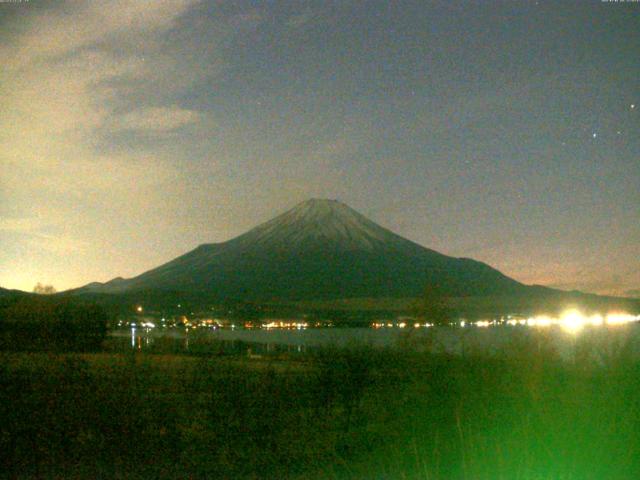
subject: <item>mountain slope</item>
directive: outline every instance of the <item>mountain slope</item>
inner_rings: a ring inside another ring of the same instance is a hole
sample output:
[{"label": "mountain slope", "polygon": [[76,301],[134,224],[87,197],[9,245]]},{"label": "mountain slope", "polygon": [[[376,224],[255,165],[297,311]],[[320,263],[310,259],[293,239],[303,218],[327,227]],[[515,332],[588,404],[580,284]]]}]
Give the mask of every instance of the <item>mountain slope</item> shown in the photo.
[{"label": "mountain slope", "polygon": [[31,295],[31,293],[13,289],[7,289],[0,287],[0,297],[13,296],[24,296]]},{"label": "mountain slope", "polygon": [[341,202],[330,200],[313,199],[302,203],[281,215],[229,241],[217,244],[205,244],[165,264],[131,279],[119,279],[103,284],[92,284],[80,290],[98,293],[114,293],[150,290],[202,292],[214,297],[238,299],[305,299],[375,297],[401,297],[420,296],[427,286],[437,287],[443,294],[455,296],[497,295],[524,293],[527,287],[483,263],[469,259],[449,257],[405,239],[378,225]]}]

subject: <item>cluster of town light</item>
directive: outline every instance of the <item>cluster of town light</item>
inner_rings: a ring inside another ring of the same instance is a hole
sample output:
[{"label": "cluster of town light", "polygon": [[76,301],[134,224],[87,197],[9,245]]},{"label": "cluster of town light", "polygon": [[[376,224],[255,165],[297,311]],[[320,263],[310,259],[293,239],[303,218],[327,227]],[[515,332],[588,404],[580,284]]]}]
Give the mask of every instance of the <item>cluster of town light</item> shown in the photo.
[{"label": "cluster of town light", "polygon": [[[555,325],[571,332],[577,331],[586,326],[620,325],[640,321],[640,315],[633,315],[626,313],[609,313],[605,315],[599,314],[584,314],[578,310],[574,309],[564,311],[559,317],[554,317],[543,315],[517,319],[513,318],[507,319],[506,324],[513,326],[519,325],[535,327],[547,327]],[[484,327],[496,324],[496,322],[480,321],[482,322],[475,322],[476,326]]]},{"label": "cluster of town light", "polygon": [[[565,310],[559,317],[554,317],[542,315],[525,318],[515,318],[510,316],[505,320],[482,320],[474,321],[460,320],[457,324],[461,327],[466,327],[473,326],[481,328],[500,325],[542,327],[547,327],[556,325],[570,332],[575,332],[586,326],[620,325],[640,321],[640,315],[633,315],[626,313],[609,313],[605,315],[599,314],[586,315],[575,309]],[[409,325],[405,321],[396,323],[392,322],[378,322],[371,323],[371,327],[376,329],[385,328],[405,328]],[[433,327],[432,323],[414,323],[412,327],[416,328]]]},{"label": "cluster of town light", "polygon": [[309,326],[307,322],[285,321],[273,321],[262,325],[262,328],[271,329],[275,328],[286,329],[299,329],[297,330],[305,329]]},{"label": "cluster of town light", "polygon": [[[546,316],[531,317],[525,320],[527,326],[544,327],[553,325],[557,325],[568,331],[573,332],[577,331],[587,326],[620,325],[640,321],[640,315],[633,315],[625,313],[609,313],[605,315],[599,314],[586,315],[575,309],[565,311],[559,318],[553,318]],[[521,325],[522,320],[518,321]]]},{"label": "cluster of town light", "polygon": [[[570,332],[576,332],[586,326],[620,325],[640,321],[640,315],[616,312],[605,314],[584,314],[575,308],[564,311],[558,318],[545,315],[534,316],[526,318],[509,316],[505,319],[495,320],[485,320],[469,321],[462,319],[456,324],[462,327],[474,326],[481,328],[500,325],[540,327],[559,326]],[[306,321],[292,320],[272,320],[256,327],[267,329],[296,329],[300,330],[308,328],[310,324]],[[190,320],[183,316],[176,323],[181,324],[188,329],[194,329],[200,327],[218,329],[226,323],[218,319],[210,319]],[[390,328],[405,328],[411,325],[415,328],[423,328],[434,327],[433,323],[422,323],[416,322],[412,324],[404,320],[394,322],[386,321],[377,321],[371,324],[373,329]],[[147,321],[138,325],[144,328],[155,328],[156,326],[153,322]],[[318,322],[310,326],[320,327],[333,325]],[[255,324],[250,322],[244,324],[244,328],[256,328]],[[143,313],[143,307],[139,305],[135,308],[138,313]],[[162,317],[162,327],[166,326],[166,319]],[[135,328],[137,323],[130,323],[129,326]],[[228,325],[234,330],[236,324]],[[117,325],[122,326],[124,321],[120,321]]]},{"label": "cluster of town light", "polygon": [[[375,329],[388,328],[398,327],[399,328],[406,328],[409,324],[404,321],[398,323],[388,322],[375,322],[371,324],[371,327]],[[430,323],[423,323],[425,324],[418,323],[414,323],[413,326],[415,328],[431,327],[434,325]]]}]

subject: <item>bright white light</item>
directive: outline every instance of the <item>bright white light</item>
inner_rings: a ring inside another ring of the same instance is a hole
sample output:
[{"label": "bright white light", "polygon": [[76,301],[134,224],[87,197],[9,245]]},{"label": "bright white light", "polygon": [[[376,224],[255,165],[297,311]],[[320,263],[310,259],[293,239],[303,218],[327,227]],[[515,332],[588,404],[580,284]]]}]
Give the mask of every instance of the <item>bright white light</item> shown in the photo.
[{"label": "bright white light", "polygon": [[482,320],[484,321],[478,321],[474,324],[478,327],[487,327],[492,323],[487,320]]},{"label": "bright white light", "polygon": [[603,316],[598,314],[595,314],[588,318],[588,323],[594,326],[600,326],[603,324],[604,320]]},{"label": "bright white light", "polygon": [[606,321],[607,325],[618,325],[636,321],[640,321],[640,315],[634,316],[629,314],[623,313],[611,313],[606,316]]},{"label": "bright white light", "polygon": [[561,326],[566,330],[573,333],[576,332],[582,328],[586,322],[586,317],[576,310],[568,310],[561,315],[560,322]]},{"label": "bright white light", "polygon": [[[547,316],[539,316],[535,317],[531,317],[526,320],[526,324],[529,326],[538,327],[547,327],[553,324],[553,319]],[[521,321],[520,324],[524,324]]]},{"label": "bright white light", "polygon": [[559,322],[562,327],[571,332],[576,332],[586,325],[597,326],[601,326],[606,322],[607,325],[618,325],[638,321],[640,320],[640,315],[636,316],[624,313],[613,313],[607,314],[605,318],[601,314],[596,314],[589,316],[584,315],[576,310],[569,310],[562,315]]}]

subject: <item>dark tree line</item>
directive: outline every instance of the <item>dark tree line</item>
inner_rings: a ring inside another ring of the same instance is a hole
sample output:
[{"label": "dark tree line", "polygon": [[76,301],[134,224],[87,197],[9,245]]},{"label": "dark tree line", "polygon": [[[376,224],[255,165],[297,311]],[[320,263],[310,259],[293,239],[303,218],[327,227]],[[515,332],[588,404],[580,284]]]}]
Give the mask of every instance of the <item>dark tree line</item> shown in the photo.
[{"label": "dark tree line", "polygon": [[0,307],[0,350],[57,351],[93,351],[99,349],[106,336],[107,328],[107,314],[101,307],[74,302],[68,299],[37,296],[28,296],[4,302]]}]

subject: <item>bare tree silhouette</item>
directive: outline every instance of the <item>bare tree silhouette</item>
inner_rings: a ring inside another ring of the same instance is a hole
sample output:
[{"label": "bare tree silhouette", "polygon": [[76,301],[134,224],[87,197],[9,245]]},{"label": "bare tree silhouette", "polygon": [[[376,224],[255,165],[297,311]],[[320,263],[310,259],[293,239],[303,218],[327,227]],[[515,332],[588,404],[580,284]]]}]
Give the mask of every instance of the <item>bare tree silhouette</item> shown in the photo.
[{"label": "bare tree silhouette", "polygon": [[51,285],[43,285],[42,283],[38,282],[34,287],[33,292],[37,294],[42,294],[47,295],[54,294],[58,291]]}]

